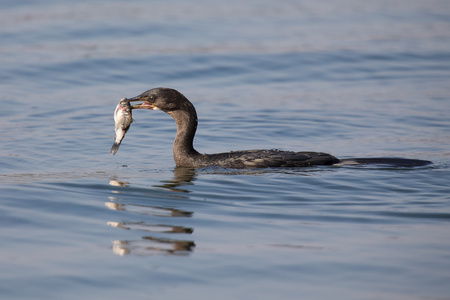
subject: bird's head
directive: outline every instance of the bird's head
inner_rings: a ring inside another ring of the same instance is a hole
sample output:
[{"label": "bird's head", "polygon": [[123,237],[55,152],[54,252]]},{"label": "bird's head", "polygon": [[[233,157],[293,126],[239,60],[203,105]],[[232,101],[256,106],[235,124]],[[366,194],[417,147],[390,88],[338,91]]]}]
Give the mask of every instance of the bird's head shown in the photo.
[{"label": "bird's head", "polygon": [[173,89],[160,87],[158,88],[150,89],[137,96],[132,98],[129,98],[125,101],[132,102],[142,102],[137,104],[132,105],[132,109],[138,109],[161,110],[168,113],[173,111],[183,109],[187,101],[190,105],[190,103],[181,93]]}]

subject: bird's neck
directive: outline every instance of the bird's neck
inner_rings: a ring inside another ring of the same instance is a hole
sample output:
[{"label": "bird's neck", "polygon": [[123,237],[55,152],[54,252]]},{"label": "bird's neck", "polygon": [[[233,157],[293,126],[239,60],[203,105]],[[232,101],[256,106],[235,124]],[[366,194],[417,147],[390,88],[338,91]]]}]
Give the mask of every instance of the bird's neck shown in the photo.
[{"label": "bird's neck", "polygon": [[192,106],[192,109],[186,110],[180,110],[169,112],[169,113],[174,119],[176,123],[177,127],[177,133],[174,141],[173,150],[174,157],[175,163],[179,166],[184,166],[188,167],[193,164],[196,157],[200,154],[195,150],[193,146],[193,142],[197,127],[197,117],[195,109]]}]

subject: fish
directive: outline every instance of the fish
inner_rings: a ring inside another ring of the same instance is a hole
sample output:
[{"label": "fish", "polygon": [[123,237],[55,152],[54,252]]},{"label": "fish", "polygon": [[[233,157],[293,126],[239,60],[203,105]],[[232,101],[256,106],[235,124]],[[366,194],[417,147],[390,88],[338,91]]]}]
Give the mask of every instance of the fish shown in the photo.
[{"label": "fish", "polygon": [[122,141],[130,127],[131,123],[134,121],[132,117],[132,109],[130,104],[126,98],[122,98],[116,108],[114,113],[115,133],[114,143],[111,148],[110,152],[111,156],[116,154]]}]

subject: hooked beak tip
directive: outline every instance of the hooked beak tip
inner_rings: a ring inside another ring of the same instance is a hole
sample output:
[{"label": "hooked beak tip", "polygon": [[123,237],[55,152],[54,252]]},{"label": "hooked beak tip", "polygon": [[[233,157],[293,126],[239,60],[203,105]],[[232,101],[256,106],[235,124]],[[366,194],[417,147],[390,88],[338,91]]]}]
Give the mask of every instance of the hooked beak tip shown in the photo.
[{"label": "hooked beak tip", "polygon": [[126,98],[122,98],[121,101],[133,102],[140,101],[141,101],[139,97],[137,96],[138,97]]}]

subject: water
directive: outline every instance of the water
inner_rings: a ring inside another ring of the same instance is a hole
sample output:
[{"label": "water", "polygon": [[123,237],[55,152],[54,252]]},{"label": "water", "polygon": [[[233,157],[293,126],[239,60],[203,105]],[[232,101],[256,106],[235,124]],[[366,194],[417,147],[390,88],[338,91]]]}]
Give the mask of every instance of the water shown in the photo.
[{"label": "water", "polygon": [[[46,1],[1,1],[0,6],[0,100],[0,226],[0,297],[4,299],[203,299],[450,299],[450,195],[450,103],[450,6],[448,1],[225,1]],[[276,170],[190,170],[174,168],[171,150],[176,127],[172,119],[162,112],[139,111],[116,157],[108,154],[114,138],[112,114],[118,101],[159,85],[180,89],[196,106],[200,121],[195,147],[205,153],[258,148],[323,151],[341,158],[390,156],[433,160],[433,166],[414,168],[339,166]]]}]

